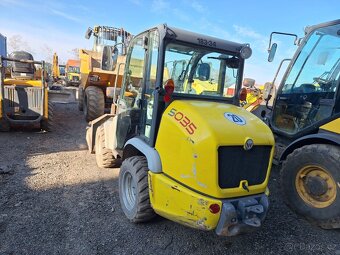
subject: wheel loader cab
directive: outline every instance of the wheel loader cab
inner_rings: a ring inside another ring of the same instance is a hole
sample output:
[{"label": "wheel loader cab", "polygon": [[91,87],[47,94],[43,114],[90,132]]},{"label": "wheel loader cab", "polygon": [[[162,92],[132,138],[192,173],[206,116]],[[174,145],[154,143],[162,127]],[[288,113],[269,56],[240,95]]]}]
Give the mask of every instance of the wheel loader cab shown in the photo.
[{"label": "wheel loader cab", "polygon": [[[155,144],[157,128],[160,122],[159,116],[154,116],[153,113],[158,114],[162,113],[165,109],[167,105],[163,99],[164,90],[163,86],[169,78],[173,79],[174,85],[173,99],[205,100],[215,102],[233,103],[237,104],[237,93],[231,95],[226,93],[228,87],[235,86],[240,87],[240,80],[238,79],[243,70],[243,61],[237,56],[238,52],[230,54],[214,49],[208,49],[196,43],[191,45],[179,42],[173,43],[166,40],[160,42],[158,29],[137,36],[132,40],[128,53],[125,68],[125,73],[121,96],[118,103],[117,149],[122,149],[127,139],[137,135],[143,136],[144,138],[151,146]],[[162,64],[168,62],[182,63],[183,70],[180,72],[172,70],[176,65],[170,66]],[[210,86],[197,88],[198,81],[206,81]],[[162,48],[165,52],[165,57],[160,60],[159,51]],[[160,77],[156,87],[156,74]],[[171,78],[168,73],[172,73]]]},{"label": "wheel loader cab", "polygon": [[[340,126],[340,52],[339,48],[340,42],[340,19],[305,28],[305,38],[300,40],[299,47],[291,61],[278,89],[271,118],[269,122],[275,136],[276,142],[275,158],[281,166],[280,180],[285,201],[294,211],[303,216],[314,225],[327,229],[340,228],[340,188],[339,184]],[[274,58],[272,53],[270,59]]]},{"label": "wheel loader cab", "polygon": [[[122,88],[118,102],[116,115],[103,116],[92,122],[87,134],[90,152],[96,151],[98,166],[110,166],[121,157],[122,162],[119,180],[119,189],[121,205],[126,216],[133,222],[149,221],[155,213],[176,222],[195,228],[206,230],[215,230],[218,235],[235,235],[258,228],[264,219],[268,209],[267,187],[273,153],[274,140],[271,131],[263,122],[247,111],[239,107],[238,91],[241,90],[244,61],[252,54],[248,44],[240,44],[161,25],[138,35],[131,41],[127,54]],[[226,93],[230,86],[235,87],[234,94]],[[198,82],[206,82],[206,85],[198,87]],[[94,147],[92,140],[96,132],[96,142]],[[181,69],[173,70],[180,65]]]},{"label": "wheel loader cab", "polygon": [[281,84],[275,103],[272,122],[273,129],[277,132],[292,136],[299,136],[308,129],[315,129],[334,118],[340,113],[339,104],[340,59],[340,52],[338,48],[340,38],[337,32],[340,28],[338,24],[333,26],[319,29],[310,34],[308,39],[303,49],[297,57]]}]

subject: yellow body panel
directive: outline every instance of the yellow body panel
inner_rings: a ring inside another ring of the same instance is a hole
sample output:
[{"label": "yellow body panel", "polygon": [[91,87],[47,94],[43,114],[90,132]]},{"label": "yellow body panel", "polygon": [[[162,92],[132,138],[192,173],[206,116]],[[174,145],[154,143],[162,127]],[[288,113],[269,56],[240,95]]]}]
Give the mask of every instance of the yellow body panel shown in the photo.
[{"label": "yellow body panel", "polygon": [[263,96],[264,86],[261,86],[257,89],[253,89],[251,88],[247,89],[247,95],[246,102],[243,106],[243,108],[244,108],[251,112],[252,111],[256,109],[261,103],[263,100]]},{"label": "yellow body panel", "polygon": [[[19,85],[24,86],[41,87],[42,85],[42,84],[41,80],[33,80],[15,79],[4,79],[4,85]],[[45,89],[44,108],[44,112],[43,117],[48,118],[48,95],[47,84],[45,84]],[[3,116],[2,113],[2,103],[0,100],[0,118]],[[2,96],[1,95],[0,99],[1,101],[2,100]]]},{"label": "yellow body panel", "polygon": [[[102,86],[106,87],[111,86],[113,87],[117,76],[118,75],[117,83],[117,87],[121,87],[123,74],[124,74],[124,67],[126,56],[118,56],[116,67],[115,71],[108,71],[101,69],[101,52],[91,51],[92,50],[79,49],[79,55],[80,61],[81,85],[84,89],[91,85]],[[99,80],[95,82],[90,80],[90,76],[98,76]],[[120,64],[122,64],[119,70],[119,75],[118,72],[118,68]]]},{"label": "yellow body panel", "polygon": [[338,118],[320,127],[320,129],[327,130],[325,131],[330,131],[335,133],[340,134],[340,118]]},{"label": "yellow body panel", "polygon": [[26,86],[41,87],[42,85],[42,84],[41,80],[32,80],[16,79],[5,79],[4,81],[4,85],[19,85]]},{"label": "yellow body panel", "polygon": [[[198,79],[194,79],[193,83],[192,84],[192,90],[193,88],[196,92],[196,94],[200,94],[205,91],[217,91],[217,83],[215,83],[208,81],[202,81]],[[186,84],[185,85],[186,87]]]},{"label": "yellow body panel", "polygon": [[44,104],[44,111],[43,118],[44,116],[47,120],[48,116],[49,118],[48,113],[48,100],[49,102],[48,95],[48,91],[49,90],[45,89],[45,93]]},{"label": "yellow body panel", "polygon": [[212,204],[218,204],[222,209],[222,203],[220,200],[207,197],[199,194],[177,183],[163,174],[155,174],[149,171],[149,191],[151,204],[156,213],[166,218],[179,223],[185,225],[195,228],[206,230],[210,230],[215,229],[219,219],[221,211],[215,214],[210,212],[209,207]]},{"label": "yellow body panel", "polygon": [[67,74],[68,78],[68,80],[72,81],[73,79],[73,77],[79,77],[80,79],[80,74],[78,73],[74,73],[72,72]]},{"label": "yellow body panel", "polygon": [[52,74],[53,77],[60,77],[60,72],[59,68],[58,57],[56,53],[54,53],[53,58]]},{"label": "yellow body panel", "polygon": [[[217,198],[228,198],[245,196],[255,194],[264,193],[266,189],[269,177],[274,149],[274,138],[270,129],[258,118],[254,115],[239,107],[227,104],[203,101],[186,101],[182,100],[172,102],[165,111],[162,118],[155,147],[159,154],[162,161],[162,168],[164,173],[180,183],[198,192]],[[248,138],[253,139],[254,145],[267,145],[272,146],[271,155],[269,160],[268,169],[264,169],[267,173],[265,181],[261,184],[249,186],[249,193],[242,188],[241,182],[238,188],[220,189],[218,181],[218,150],[219,146],[243,146]],[[229,113],[236,114],[243,117],[246,121],[246,125],[238,125],[224,117],[224,113]]]}]

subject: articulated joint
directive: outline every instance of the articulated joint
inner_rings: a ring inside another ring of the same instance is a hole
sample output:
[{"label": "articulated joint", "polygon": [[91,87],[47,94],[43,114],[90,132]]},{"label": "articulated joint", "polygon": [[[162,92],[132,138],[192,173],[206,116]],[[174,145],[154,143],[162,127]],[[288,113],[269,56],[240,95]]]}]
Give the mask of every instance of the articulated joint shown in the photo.
[{"label": "articulated joint", "polygon": [[258,195],[245,197],[237,199],[225,200],[222,201],[222,209],[219,221],[215,230],[217,235],[228,236],[234,236],[243,233],[250,232],[260,227],[267,214],[269,203],[267,195],[263,194]]}]

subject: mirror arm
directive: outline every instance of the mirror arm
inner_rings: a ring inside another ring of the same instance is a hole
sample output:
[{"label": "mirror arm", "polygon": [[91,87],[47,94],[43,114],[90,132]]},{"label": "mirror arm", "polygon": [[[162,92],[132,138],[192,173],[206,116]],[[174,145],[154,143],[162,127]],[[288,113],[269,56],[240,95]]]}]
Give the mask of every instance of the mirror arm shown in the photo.
[{"label": "mirror arm", "polygon": [[272,32],[270,35],[269,45],[268,48],[268,53],[270,50],[272,42],[272,38],[274,34],[284,35],[289,36],[291,36],[295,38],[294,43],[294,45],[298,45],[298,36],[296,34],[281,32]]}]

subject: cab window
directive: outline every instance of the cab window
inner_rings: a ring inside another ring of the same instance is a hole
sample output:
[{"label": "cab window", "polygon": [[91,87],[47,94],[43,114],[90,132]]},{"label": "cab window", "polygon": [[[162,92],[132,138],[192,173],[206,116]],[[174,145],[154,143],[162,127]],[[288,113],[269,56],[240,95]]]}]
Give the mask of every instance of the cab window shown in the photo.
[{"label": "cab window", "polygon": [[[184,45],[170,43],[167,47],[165,55],[165,68],[175,83],[175,93],[182,95],[189,94],[195,96],[205,95],[206,96],[226,98],[224,97],[233,97],[235,92],[235,85],[237,82],[240,61],[236,56],[225,54],[218,52],[210,51],[206,49],[196,48],[192,46],[188,47]],[[164,76],[163,80],[163,84],[168,77]]]}]

